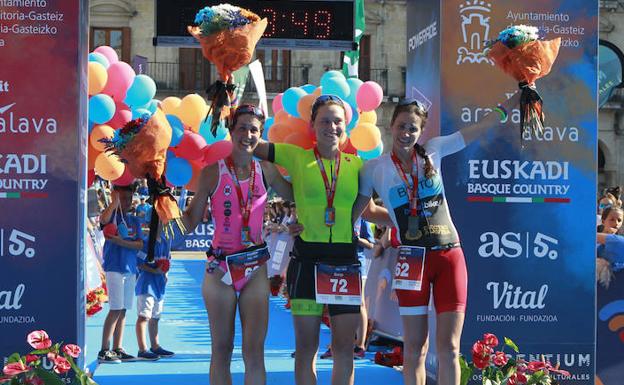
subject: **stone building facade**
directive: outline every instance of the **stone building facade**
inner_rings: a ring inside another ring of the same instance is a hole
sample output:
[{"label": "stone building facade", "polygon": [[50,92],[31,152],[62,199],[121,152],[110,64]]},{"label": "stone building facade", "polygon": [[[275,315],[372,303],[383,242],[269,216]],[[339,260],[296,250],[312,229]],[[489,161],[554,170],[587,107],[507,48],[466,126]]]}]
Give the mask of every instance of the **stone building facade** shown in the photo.
[{"label": "stone building facade", "polygon": [[[148,74],[157,81],[160,97],[197,92],[201,94],[206,84],[214,81],[215,71],[202,57],[198,49],[186,48],[156,47],[151,43],[155,33],[155,14],[156,0],[92,0],[90,4],[91,50],[95,45],[108,44],[116,48],[125,61],[130,62],[135,55],[146,57],[149,64]],[[366,16],[366,30],[361,47],[361,78],[377,81],[383,87],[387,97],[378,113],[378,125],[382,130],[384,142],[388,145],[389,135],[383,128],[388,126],[394,102],[405,93],[406,37],[406,0],[366,0],[365,4]],[[258,50],[257,55],[263,63],[270,98],[289,87],[307,83],[318,84],[323,73],[328,70],[342,68],[341,53],[337,51],[322,51],[302,50],[296,51]],[[599,112],[599,188],[620,184],[624,184],[624,152],[619,150],[624,144],[624,124],[622,110],[624,103],[624,92],[617,89],[612,98]],[[600,37],[624,49],[624,0],[600,1]],[[254,93],[248,93],[246,97],[253,102]]]}]

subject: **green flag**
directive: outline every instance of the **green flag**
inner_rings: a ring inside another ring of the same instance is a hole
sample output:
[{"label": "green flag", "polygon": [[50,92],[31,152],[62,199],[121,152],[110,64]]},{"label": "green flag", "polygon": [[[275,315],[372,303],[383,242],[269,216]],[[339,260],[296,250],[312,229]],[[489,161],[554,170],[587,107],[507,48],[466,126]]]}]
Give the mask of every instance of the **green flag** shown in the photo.
[{"label": "green flag", "polygon": [[358,49],[354,51],[348,51],[344,53],[343,72],[346,77],[358,77],[359,48],[359,44],[365,30],[365,21],[364,0],[355,0],[355,41],[358,45]]}]

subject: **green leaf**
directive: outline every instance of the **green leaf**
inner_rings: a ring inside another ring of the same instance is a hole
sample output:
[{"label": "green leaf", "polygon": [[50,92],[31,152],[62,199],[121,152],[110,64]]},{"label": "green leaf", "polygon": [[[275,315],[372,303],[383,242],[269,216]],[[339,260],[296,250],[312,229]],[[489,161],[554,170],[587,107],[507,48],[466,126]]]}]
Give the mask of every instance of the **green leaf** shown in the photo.
[{"label": "green leaf", "polygon": [[39,349],[31,352],[30,354],[39,355],[46,355],[49,351],[50,353],[50,349]]},{"label": "green leaf", "polygon": [[519,353],[519,349],[517,345],[510,339],[508,337],[504,337],[505,345],[509,346],[511,348],[517,353]]},{"label": "green leaf", "polygon": [[53,373],[40,368],[35,368],[34,370],[38,377],[40,377],[44,382],[44,384],[49,385],[65,385],[63,381],[56,375]]},{"label": "green leaf", "polygon": [[467,384],[471,377],[473,372],[473,368],[468,364],[463,356],[461,356],[459,361],[460,365],[460,372],[461,376],[460,381],[460,385],[467,385]]},{"label": "green leaf", "polygon": [[21,356],[17,353],[12,353],[8,358],[7,363],[13,363],[20,362],[21,360]]}]

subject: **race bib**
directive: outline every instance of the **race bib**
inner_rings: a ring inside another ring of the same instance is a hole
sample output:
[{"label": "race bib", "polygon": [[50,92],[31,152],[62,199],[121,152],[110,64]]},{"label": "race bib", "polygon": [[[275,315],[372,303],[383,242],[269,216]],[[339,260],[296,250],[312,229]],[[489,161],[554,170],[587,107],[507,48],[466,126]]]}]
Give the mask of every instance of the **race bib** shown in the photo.
[{"label": "race bib", "polygon": [[400,246],[396,264],[395,267],[395,273],[392,286],[393,289],[420,291],[422,287],[422,283],[424,271],[426,248],[411,246]]},{"label": "race bib", "polygon": [[315,270],[316,303],[325,304],[354,305],[361,306],[361,279],[359,265],[336,266],[324,264],[317,264]]},{"label": "race bib", "polygon": [[228,273],[223,276],[222,281],[227,284],[231,284],[236,287],[245,281],[253,272],[264,264],[270,257],[267,246],[252,251],[233,254],[226,257],[226,261],[228,268]]}]

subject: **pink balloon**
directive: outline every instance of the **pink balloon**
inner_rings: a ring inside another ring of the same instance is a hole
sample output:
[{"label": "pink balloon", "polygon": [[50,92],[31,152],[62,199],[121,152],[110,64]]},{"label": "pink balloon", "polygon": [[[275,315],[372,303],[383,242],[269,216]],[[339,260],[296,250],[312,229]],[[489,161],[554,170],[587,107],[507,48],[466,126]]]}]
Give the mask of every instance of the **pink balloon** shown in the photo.
[{"label": "pink balloon", "polygon": [[126,96],[127,91],[132,84],[135,77],[135,72],[130,65],[124,62],[116,62],[118,63],[111,64],[108,69],[108,81],[102,92],[103,93],[109,95],[117,102],[123,102]]},{"label": "pink balloon", "polygon": [[279,111],[283,109],[282,101],[283,95],[283,93],[278,93],[280,94],[276,95],[272,102],[272,106],[273,114],[274,115]]},{"label": "pink balloon", "polygon": [[129,167],[125,167],[124,174],[123,172],[122,176],[117,179],[113,181],[112,180],[113,185],[122,186],[127,186],[133,183],[135,179],[135,178],[130,171]]},{"label": "pink balloon", "polygon": [[110,65],[118,62],[119,60],[117,52],[111,47],[109,46],[100,46],[96,48],[93,52],[99,53],[106,57]]},{"label": "pink balloon", "polygon": [[224,140],[216,142],[204,149],[204,154],[203,163],[206,165],[214,164],[219,160],[223,159],[227,157],[231,154],[233,145],[231,141]]},{"label": "pink balloon", "polygon": [[359,109],[365,112],[374,110],[380,105],[383,99],[383,91],[380,85],[373,81],[367,81],[362,84],[359,89],[356,96],[356,101]]},{"label": "pink balloon", "polygon": [[349,125],[349,123],[350,123],[353,116],[353,112],[351,107],[348,102],[343,102],[344,108],[345,106],[346,124]]},{"label": "pink balloon", "polygon": [[200,135],[189,130],[185,130],[181,141],[176,147],[175,152],[176,156],[181,157],[190,161],[203,159],[204,155],[203,149],[207,146],[206,140]]},{"label": "pink balloon", "polygon": [[123,103],[116,103],[116,110],[115,114],[111,120],[107,124],[114,129],[118,129],[124,126],[128,122],[132,119],[132,113],[129,107]]}]

